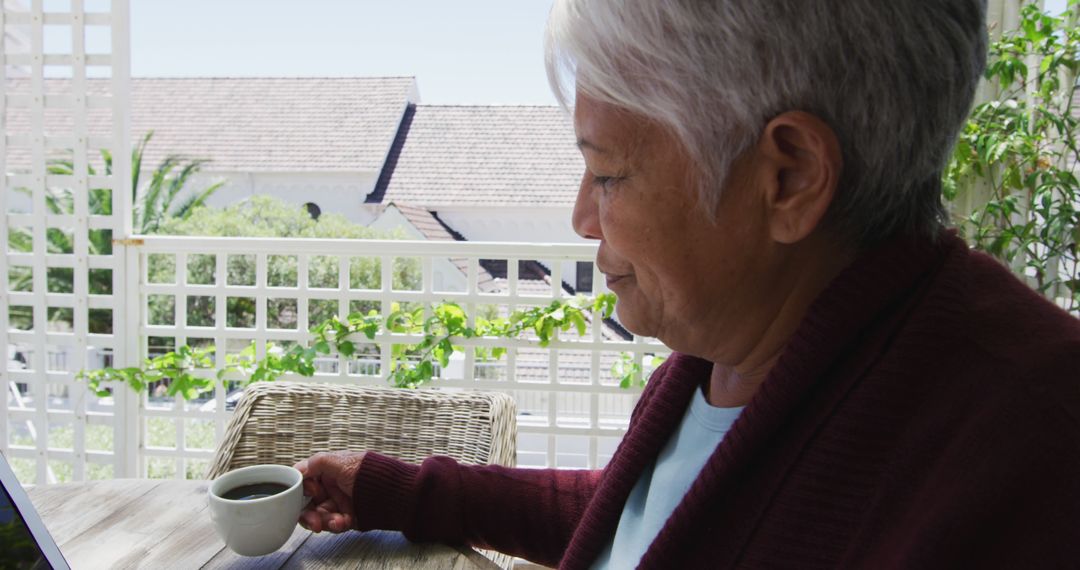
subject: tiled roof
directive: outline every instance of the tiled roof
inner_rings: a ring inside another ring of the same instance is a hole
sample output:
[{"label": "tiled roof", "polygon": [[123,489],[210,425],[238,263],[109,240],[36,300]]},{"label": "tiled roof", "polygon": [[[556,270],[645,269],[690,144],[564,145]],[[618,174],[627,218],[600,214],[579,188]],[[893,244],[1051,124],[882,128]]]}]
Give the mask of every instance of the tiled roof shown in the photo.
[{"label": "tiled roof", "polygon": [[[144,158],[148,164],[157,165],[168,154],[211,159],[210,171],[234,171],[343,172],[381,170],[416,82],[410,77],[371,78],[137,78],[132,80],[132,138],[137,139],[152,129],[155,133]],[[107,134],[108,113],[90,113],[89,126],[92,134]],[[8,109],[9,130],[22,130],[18,124],[29,121],[26,115]],[[46,119],[47,130],[70,129],[70,117],[54,121]],[[104,80],[88,80],[90,93],[103,93],[107,86]],[[64,80],[48,80],[47,91],[61,91]]]},{"label": "tiled roof", "polygon": [[571,119],[557,106],[447,106],[417,105],[409,123],[400,133],[390,160],[395,163],[392,172],[381,181],[373,196],[375,201],[415,204],[433,208],[446,205],[501,206],[573,206],[584,166],[576,145]]},{"label": "tiled roof", "polygon": [[424,208],[401,203],[392,204],[416,229],[422,233],[427,240],[442,241],[465,241],[459,235],[455,235],[438,219],[434,213]]}]

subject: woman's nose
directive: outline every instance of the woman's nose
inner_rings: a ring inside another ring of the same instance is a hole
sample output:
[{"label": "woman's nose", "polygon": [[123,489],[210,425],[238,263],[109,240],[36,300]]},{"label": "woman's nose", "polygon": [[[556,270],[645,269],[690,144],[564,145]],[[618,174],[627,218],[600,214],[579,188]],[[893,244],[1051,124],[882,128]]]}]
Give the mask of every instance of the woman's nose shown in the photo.
[{"label": "woman's nose", "polygon": [[583,238],[600,240],[603,236],[599,221],[598,202],[593,186],[590,174],[586,171],[582,178],[572,216],[572,224],[575,232]]}]

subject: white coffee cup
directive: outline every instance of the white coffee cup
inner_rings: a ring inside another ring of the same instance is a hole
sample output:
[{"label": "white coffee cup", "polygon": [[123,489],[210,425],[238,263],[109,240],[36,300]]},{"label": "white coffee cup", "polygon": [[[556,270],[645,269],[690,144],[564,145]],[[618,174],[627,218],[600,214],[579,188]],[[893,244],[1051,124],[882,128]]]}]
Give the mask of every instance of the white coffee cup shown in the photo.
[{"label": "white coffee cup", "polygon": [[[303,494],[301,473],[293,467],[278,465],[257,465],[234,470],[220,476],[211,483],[208,494],[209,508],[213,524],[217,533],[231,550],[243,556],[261,556],[276,551],[288,541],[297,524],[299,515],[307,500]],[[288,489],[273,495],[241,500],[225,499],[223,495],[239,487],[259,483],[270,483],[282,485]]]}]

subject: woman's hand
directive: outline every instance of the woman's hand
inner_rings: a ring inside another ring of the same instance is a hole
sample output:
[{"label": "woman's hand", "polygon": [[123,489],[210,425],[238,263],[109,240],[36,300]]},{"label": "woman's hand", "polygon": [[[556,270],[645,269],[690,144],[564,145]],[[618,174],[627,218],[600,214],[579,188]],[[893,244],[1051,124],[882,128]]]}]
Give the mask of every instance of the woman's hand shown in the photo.
[{"label": "woman's hand", "polygon": [[356,521],[353,509],[353,489],[356,475],[365,454],[361,452],[343,452],[319,453],[294,465],[303,475],[304,495],[311,497],[311,501],[301,513],[299,523],[305,528],[314,532],[328,531],[338,533],[355,528]]}]

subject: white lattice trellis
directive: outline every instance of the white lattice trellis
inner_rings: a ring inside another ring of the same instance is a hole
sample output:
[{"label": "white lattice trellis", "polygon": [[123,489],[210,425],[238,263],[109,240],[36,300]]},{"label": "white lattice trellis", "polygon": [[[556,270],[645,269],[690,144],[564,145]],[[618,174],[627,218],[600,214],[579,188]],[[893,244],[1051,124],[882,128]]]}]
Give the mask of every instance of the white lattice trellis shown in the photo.
[{"label": "white lattice trellis", "polygon": [[[131,475],[134,456],[126,410],[128,395],[99,399],[74,379],[75,371],[126,356],[124,325],[129,316],[123,297],[126,277],[122,245],[114,248],[112,241],[130,234],[130,201],[128,0],[84,4],[83,0],[61,3],[33,0],[29,5],[8,0],[0,11],[4,40],[0,50],[0,116],[4,118],[0,140],[0,246],[5,254],[0,263],[0,280],[5,286],[0,321],[0,343],[6,348],[7,362],[1,371],[5,396],[0,412],[0,447],[28,484]],[[102,150],[112,154],[111,168],[105,172]],[[87,37],[109,39],[88,49]]]}]

